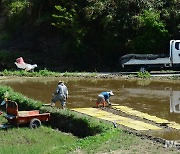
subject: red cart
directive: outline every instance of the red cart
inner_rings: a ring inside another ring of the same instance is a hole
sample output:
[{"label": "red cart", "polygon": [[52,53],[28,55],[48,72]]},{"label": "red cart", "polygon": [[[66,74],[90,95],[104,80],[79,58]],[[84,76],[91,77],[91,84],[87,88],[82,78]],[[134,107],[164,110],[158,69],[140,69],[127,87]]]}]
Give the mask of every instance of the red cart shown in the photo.
[{"label": "red cart", "polygon": [[17,103],[13,101],[7,100],[6,103],[6,113],[5,117],[11,125],[12,124],[18,126],[21,124],[29,124],[29,127],[32,128],[36,128],[41,126],[41,122],[46,122],[50,120],[50,113],[45,113],[41,114],[40,115],[39,110],[23,111],[18,111],[18,105]]}]

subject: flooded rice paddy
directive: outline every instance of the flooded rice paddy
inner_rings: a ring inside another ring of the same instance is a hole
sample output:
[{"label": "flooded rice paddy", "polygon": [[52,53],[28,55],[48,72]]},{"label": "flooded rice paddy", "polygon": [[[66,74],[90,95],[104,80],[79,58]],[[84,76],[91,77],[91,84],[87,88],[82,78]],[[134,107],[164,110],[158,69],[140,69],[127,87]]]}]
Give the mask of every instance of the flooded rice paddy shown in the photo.
[{"label": "flooded rice paddy", "polygon": [[[108,79],[80,78],[62,78],[67,86],[69,91],[69,97],[67,103],[67,108],[93,107],[95,106],[97,95],[103,91],[112,90],[115,95],[110,98],[111,103],[127,106],[139,111],[165,119],[179,123],[180,123],[180,82],[176,81],[172,82],[161,81],[139,80]],[[21,93],[32,99],[39,100],[45,103],[50,103],[52,94],[56,88],[57,84],[60,78],[17,78],[11,78],[4,80],[0,80],[0,85],[6,85],[12,87],[16,91]],[[166,139],[175,140],[180,140],[180,132],[178,131],[170,130],[156,135]],[[59,101],[55,106],[60,107]]]}]

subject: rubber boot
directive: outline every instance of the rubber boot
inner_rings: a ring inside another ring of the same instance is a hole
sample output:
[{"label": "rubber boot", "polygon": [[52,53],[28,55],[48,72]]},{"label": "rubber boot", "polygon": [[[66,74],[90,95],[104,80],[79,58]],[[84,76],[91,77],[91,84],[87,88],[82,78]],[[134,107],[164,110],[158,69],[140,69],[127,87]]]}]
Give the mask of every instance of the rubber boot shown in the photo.
[{"label": "rubber boot", "polygon": [[66,107],[65,103],[62,107],[62,109],[65,109]]},{"label": "rubber boot", "polygon": [[103,107],[105,107],[105,102],[103,102]]},{"label": "rubber boot", "polygon": [[99,107],[99,103],[97,101],[96,103],[96,107],[98,108]]},{"label": "rubber boot", "polygon": [[54,107],[55,105],[55,103],[53,102],[51,102],[51,107]]}]

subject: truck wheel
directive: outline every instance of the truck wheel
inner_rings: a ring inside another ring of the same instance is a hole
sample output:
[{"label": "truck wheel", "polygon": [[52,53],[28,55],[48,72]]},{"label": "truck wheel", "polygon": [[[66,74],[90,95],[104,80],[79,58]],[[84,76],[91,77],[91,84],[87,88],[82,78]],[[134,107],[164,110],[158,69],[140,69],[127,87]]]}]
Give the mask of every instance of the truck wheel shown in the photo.
[{"label": "truck wheel", "polygon": [[139,72],[142,72],[143,73],[147,71],[146,67],[145,66],[141,66],[140,68],[139,66]]},{"label": "truck wheel", "polygon": [[41,121],[39,119],[35,118],[31,120],[29,126],[31,129],[35,129],[41,126]]}]

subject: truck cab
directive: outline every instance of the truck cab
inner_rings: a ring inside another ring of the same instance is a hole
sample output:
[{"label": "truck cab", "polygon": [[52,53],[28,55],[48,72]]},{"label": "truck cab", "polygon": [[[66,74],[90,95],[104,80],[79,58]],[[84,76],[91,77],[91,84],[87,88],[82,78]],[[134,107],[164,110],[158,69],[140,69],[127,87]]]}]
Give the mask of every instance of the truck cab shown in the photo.
[{"label": "truck cab", "polygon": [[180,40],[171,40],[170,43],[170,54],[171,60],[173,65],[179,65],[180,67]]}]

